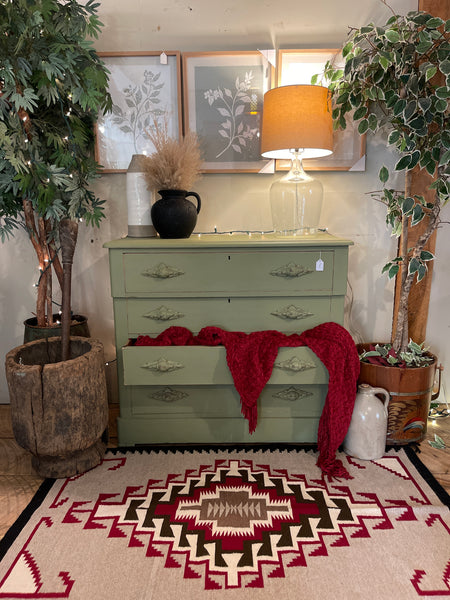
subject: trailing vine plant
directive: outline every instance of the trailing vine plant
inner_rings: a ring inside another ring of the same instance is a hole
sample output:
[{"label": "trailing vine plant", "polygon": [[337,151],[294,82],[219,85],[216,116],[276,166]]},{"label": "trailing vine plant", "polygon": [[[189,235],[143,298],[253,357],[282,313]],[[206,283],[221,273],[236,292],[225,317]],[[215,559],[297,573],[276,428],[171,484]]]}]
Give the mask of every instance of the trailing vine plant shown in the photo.
[{"label": "trailing vine plant", "polygon": [[[413,283],[422,279],[427,273],[427,265],[435,256],[424,248],[441,221],[441,208],[448,202],[450,189],[449,176],[450,151],[449,110],[450,86],[450,23],[422,11],[409,12],[406,16],[396,15],[392,15],[382,27],[372,23],[358,29],[351,28],[342,52],[345,62],[344,70],[335,68],[332,63],[327,63],[324,74],[332,94],[334,127],[346,129],[345,117],[349,112],[358,123],[359,134],[373,133],[382,128],[387,131],[387,143],[399,152],[400,156],[394,167],[395,172],[405,172],[405,188],[401,191],[386,187],[391,173],[386,166],[380,166],[379,177],[384,189],[375,196],[386,206],[386,222],[394,235],[402,238],[398,253],[382,269],[390,278],[401,277],[401,286],[396,329],[393,333],[392,346],[394,352],[408,352],[408,299]],[[411,194],[411,173],[414,168],[427,170],[431,177],[432,202],[427,202],[423,195]],[[424,220],[427,225],[413,247],[408,240],[408,224],[414,226]]]}]

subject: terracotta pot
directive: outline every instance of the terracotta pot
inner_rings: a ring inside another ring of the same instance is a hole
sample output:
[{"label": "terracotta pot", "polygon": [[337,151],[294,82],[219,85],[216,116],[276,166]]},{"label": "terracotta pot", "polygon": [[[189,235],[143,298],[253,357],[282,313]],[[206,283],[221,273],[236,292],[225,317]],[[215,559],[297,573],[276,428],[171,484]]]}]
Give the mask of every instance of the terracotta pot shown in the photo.
[{"label": "terracotta pot", "polygon": [[[439,393],[432,395],[437,363],[436,357],[430,354],[434,361],[428,365],[421,367],[403,368],[391,366],[382,366],[362,362],[358,384],[366,383],[371,386],[383,388],[389,392],[390,398],[388,406],[388,422],[386,443],[393,445],[402,445],[423,440],[426,434],[429,409],[431,400],[437,397]],[[369,349],[370,344],[358,344],[358,353]]]},{"label": "terracotta pot", "polygon": [[33,341],[13,349],[6,356],[6,375],[10,396],[13,431],[18,444],[32,454],[32,466],[39,475],[52,478],[67,477],[84,472],[100,463],[106,448],[106,434],[108,418],[108,410],[104,355],[102,343],[92,338],[72,337],[70,341],[71,360],[59,361],[61,338],[52,338]]}]

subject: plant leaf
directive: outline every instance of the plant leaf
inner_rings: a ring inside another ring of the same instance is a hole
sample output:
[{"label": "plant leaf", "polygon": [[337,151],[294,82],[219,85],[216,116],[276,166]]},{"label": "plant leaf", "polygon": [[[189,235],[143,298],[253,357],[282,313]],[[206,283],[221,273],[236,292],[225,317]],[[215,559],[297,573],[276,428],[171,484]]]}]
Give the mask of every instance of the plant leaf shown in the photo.
[{"label": "plant leaf", "polygon": [[389,177],[389,171],[386,166],[384,166],[380,169],[379,174],[379,178],[381,182],[385,183],[388,181]]},{"label": "plant leaf", "polygon": [[398,32],[392,29],[388,30],[385,33],[386,38],[392,43],[396,43],[400,41],[400,36]]},{"label": "plant leaf", "polygon": [[400,171],[408,168],[411,162],[411,155],[407,154],[400,159],[395,166],[395,171]]}]

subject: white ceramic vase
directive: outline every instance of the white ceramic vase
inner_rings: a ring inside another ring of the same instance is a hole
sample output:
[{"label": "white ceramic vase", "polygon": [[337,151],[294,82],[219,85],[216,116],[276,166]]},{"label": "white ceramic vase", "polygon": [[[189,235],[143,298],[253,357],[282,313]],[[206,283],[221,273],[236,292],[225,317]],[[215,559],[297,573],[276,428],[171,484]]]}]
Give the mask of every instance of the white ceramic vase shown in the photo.
[{"label": "white ceramic vase", "polygon": [[[387,425],[388,412],[387,407],[389,400],[389,394],[385,389],[372,387],[367,384],[359,384],[350,425],[344,441],[343,448],[346,453],[356,458],[364,460],[372,460],[380,458],[384,455],[386,443]],[[375,395],[379,394],[384,396],[384,403]]]},{"label": "white ceramic vase", "polygon": [[140,155],[134,154],[132,158],[126,174],[126,188],[128,215],[128,237],[156,237],[156,231],[152,223],[151,214],[152,192],[147,189],[147,184],[144,176],[142,163],[145,159],[145,155]]}]

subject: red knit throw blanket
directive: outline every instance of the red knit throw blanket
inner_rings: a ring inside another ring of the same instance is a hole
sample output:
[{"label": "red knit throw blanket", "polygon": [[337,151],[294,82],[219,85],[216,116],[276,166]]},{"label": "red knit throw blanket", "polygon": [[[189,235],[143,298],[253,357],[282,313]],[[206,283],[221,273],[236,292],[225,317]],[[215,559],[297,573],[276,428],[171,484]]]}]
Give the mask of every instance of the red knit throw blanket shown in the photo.
[{"label": "red knit throw blanket", "polygon": [[287,335],[273,330],[253,332],[249,334],[238,332],[229,332],[216,327],[204,327],[196,337],[188,329],[181,327],[170,327],[155,338],[140,335],[136,341],[137,346],[188,345],[223,345],[226,349],[227,362],[237,390],[240,396],[242,413],[248,419],[250,434],[255,430],[257,422],[257,400],[270,377],[279,347],[289,347],[308,346],[324,364],[329,374],[328,392],[320,420],[318,432],[318,446],[319,452],[318,465],[330,478],[337,477],[346,478],[350,477],[342,462],[336,459],[336,451],[345,438],[351,419],[355,400],[360,366],[358,354],[354,343],[349,333],[337,323],[325,323],[299,334]]}]

